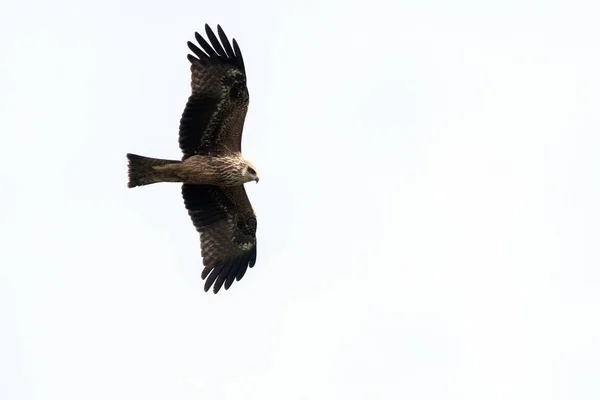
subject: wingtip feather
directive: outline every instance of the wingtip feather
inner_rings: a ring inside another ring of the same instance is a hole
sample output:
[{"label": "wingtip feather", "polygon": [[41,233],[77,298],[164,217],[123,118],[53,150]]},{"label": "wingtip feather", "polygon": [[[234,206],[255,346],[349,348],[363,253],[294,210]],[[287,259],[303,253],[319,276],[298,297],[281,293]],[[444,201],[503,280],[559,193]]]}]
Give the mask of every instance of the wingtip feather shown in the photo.
[{"label": "wingtip feather", "polygon": [[214,57],[218,57],[218,55],[214,49],[206,41],[197,31],[194,36],[202,48],[209,56]]},{"label": "wingtip feather", "polygon": [[241,51],[236,39],[232,39],[231,43],[220,24],[217,24],[217,36],[208,23],[205,24],[205,29],[208,41],[198,32],[194,32],[194,36],[201,48],[201,49],[194,43],[188,41],[188,46],[193,53],[197,56],[199,60],[215,58],[221,60],[225,58],[232,61],[236,65],[245,73],[245,67]]},{"label": "wingtip feather", "polygon": [[235,54],[232,48],[228,38],[224,31],[219,24],[218,26],[217,24],[217,32],[223,44],[226,54],[228,58],[235,58]]},{"label": "wingtip feather", "polygon": [[245,67],[242,54],[239,46],[235,38],[232,41],[235,54],[235,58],[238,63],[239,64],[241,69],[245,72]]},{"label": "wingtip feather", "polygon": [[[208,292],[215,281],[219,275],[219,273],[220,267],[216,266],[213,270],[208,277],[205,282],[204,288],[205,292]],[[213,288],[215,295],[218,291],[218,290],[215,286],[215,288]]]},{"label": "wingtip feather", "polygon": [[189,41],[187,43],[189,49],[200,59],[207,58],[209,57],[206,53],[196,46],[193,42]]},{"label": "wingtip feather", "polygon": [[213,30],[208,27],[206,31],[207,35],[212,46],[219,56],[225,57],[226,53],[221,45],[221,44],[214,33]]},{"label": "wingtip feather", "polygon": [[256,243],[255,241],[254,247],[252,251],[252,253],[250,257],[249,266],[251,268],[255,266],[257,255]]}]

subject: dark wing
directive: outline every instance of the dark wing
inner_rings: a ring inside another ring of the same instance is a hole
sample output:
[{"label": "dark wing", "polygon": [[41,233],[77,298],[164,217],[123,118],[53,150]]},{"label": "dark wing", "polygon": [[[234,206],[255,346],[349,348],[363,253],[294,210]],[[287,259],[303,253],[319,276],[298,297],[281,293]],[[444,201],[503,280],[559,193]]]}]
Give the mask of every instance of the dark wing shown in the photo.
[{"label": "dark wing", "polygon": [[249,100],[244,63],[239,47],[234,38],[233,47],[219,25],[218,32],[222,45],[208,25],[205,25],[206,33],[212,46],[196,32],[195,36],[203,50],[188,41],[188,47],[197,57],[188,55],[191,65],[191,81],[192,93],[188,100],[180,122],[179,145],[184,154],[184,159],[196,154],[215,154],[241,151],[241,137]]},{"label": "dark wing", "polygon": [[244,275],[248,267],[252,268],[255,264],[257,255],[256,234],[257,223],[255,215],[243,185],[232,187],[221,187],[210,185],[203,185],[183,184],[182,191],[185,205],[196,229],[200,234],[202,255],[205,268],[202,273],[202,279],[206,279],[204,288],[207,292],[214,283],[213,293],[217,293],[224,284],[226,290],[230,287],[234,280],[240,280]]}]

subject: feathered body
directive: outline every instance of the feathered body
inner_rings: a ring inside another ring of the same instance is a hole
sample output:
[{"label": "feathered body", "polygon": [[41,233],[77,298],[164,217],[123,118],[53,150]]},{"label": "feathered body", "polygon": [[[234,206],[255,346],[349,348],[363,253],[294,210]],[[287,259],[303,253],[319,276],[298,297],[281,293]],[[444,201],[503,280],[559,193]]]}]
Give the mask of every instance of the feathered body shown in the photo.
[{"label": "feathered body", "polygon": [[181,161],[158,159],[131,154],[127,154],[129,162],[129,187],[141,186],[159,182],[181,182],[184,203],[196,229],[200,234],[201,252],[205,267],[202,274],[207,292],[211,286],[216,294],[223,285],[227,290],[234,280],[240,280],[249,266],[253,267],[256,261],[256,217],[242,184],[251,181],[259,182],[256,170],[241,154],[241,138],[249,101],[244,62],[239,48],[234,38],[232,47],[223,30],[218,26],[219,40],[207,24],[206,33],[211,45],[196,32],[195,36],[203,50],[188,41],[188,46],[196,56],[188,55],[191,66],[191,93],[180,121],[179,144],[184,156]]},{"label": "feathered body", "polygon": [[164,160],[128,154],[130,176],[129,187],[140,186],[160,182],[178,182],[192,184],[206,184],[222,186],[232,186],[241,185],[249,181],[258,180],[257,176],[250,171],[254,170],[246,160],[239,154],[218,156],[202,155],[195,155],[187,158],[182,161]]}]

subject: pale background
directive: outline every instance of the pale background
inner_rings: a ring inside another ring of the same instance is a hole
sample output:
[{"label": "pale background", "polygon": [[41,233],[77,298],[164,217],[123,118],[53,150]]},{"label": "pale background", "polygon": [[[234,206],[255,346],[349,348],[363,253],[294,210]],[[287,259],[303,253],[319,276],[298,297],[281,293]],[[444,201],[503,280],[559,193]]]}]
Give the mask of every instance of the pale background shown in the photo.
[{"label": "pale background", "polygon": [[[0,8],[0,227],[0,399],[443,399],[578,400],[600,398],[600,97],[600,8],[595,1],[295,1],[39,1],[2,1]],[[125,152],[178,159],[177,128],[190,89],[186,42],[207,23],[222,24],[228,36],[238,38],[246,63],[252,100],[244,135],[244,154],[260,169],[261,182],[246,185],[258,216],[259,262],[241,281],[216,296],[202,291],[199,239],[182,204],[179,185],[166,184],[127,190]]]}]

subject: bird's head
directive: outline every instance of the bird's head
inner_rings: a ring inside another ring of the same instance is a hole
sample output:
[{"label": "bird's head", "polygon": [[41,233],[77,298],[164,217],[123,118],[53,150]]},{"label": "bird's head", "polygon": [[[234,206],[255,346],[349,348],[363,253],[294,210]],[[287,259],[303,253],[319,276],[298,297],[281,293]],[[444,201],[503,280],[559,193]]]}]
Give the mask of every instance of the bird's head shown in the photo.
[{"label": "bird's head", "polygon": [[259,181],[259,177],[255,167],[249,162],[245,160],[245,164],[242,171],[243,177],[245,182],[247,182],[254,181],[258,183]]}]

